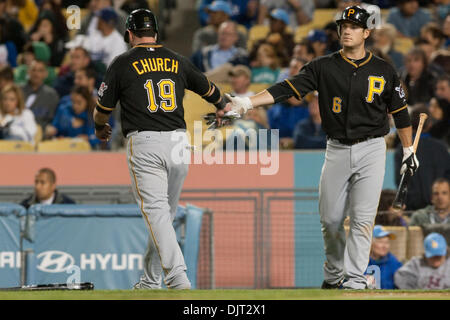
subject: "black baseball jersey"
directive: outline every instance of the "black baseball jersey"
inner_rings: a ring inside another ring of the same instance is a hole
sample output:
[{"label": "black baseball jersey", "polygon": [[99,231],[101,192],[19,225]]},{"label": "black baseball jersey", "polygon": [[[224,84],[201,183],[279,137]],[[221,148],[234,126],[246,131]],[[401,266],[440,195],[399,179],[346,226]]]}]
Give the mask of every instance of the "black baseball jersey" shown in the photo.
[{"label": "black baseball jersey", "polygon": [[329,137],[337,139],[360,139],[373,136],[385,136],[389,131],[388,113],[396,113],[406,108],[406,98],[398,77],[392,66],[384,60],[367,51],[365,59],[355,62],[344,56],[342,50],[316,59],[305,65],[297,75],[267,89],[276,100],[284,99],[290,96],[295,96],[299,99],[312,91],[317,90],[323,129]]},{"label": "black baseball jersey", "polygon": [[132,131],[169,131],[186,128],[183,104],[184,90],[189,89],[202,96],[207,96],[210,92],[213,85],[188,59],[158,44],[144,44],[136,46],[115,58],[108,68],[103,82],[98,91],[97,111],[109,114],[120,100],[122,132],[125,136]]}]

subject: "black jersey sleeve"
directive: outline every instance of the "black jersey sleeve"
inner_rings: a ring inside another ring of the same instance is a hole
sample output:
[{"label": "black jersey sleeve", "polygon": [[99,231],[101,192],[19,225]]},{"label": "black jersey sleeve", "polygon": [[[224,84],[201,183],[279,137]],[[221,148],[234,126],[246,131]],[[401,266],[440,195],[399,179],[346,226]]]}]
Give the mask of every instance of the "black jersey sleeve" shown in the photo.
[{"label": "black jersey sleeve", "polygon": [[205,97],[209,95],[214,86],[204,74],[187,59],[183,57],[182,61],[185,68],[186,80],[187,81],[186,86],[187,89],[192,91],[203,97]]},{"label": "black jersey sleeve", "polygon": [[388,97],[389,101],[386,101],[388,108],[389,113],[393,114],[399,112],[407,107],[406,95],[399,78],[396,73],[394,69],[390,66],[391,79],[390,83],[393,85],[390,89],[390,96]]},{"label": "black jersey sleeve", "polygon": [[104,80],[101,84],[98,90],[98,97],[96,109],[100,112],[109,113],[113,111],[119,99],[120,85],[119,80],[120,82],[120,66],[119,59],[116,58],[109,66],[104,77]]},{"label": "black jersey sleeve", "polygon": [[270,87],[266,90],[274,97],[275,102],[279,102],[285,100],[290,97],[294,96],[298,99],[302,99],[306,94],[312,91],[317,90],[318,82],[318,77],[317,64],[315,61],[311,61],[302,68],[298,74],[292,77]]}]

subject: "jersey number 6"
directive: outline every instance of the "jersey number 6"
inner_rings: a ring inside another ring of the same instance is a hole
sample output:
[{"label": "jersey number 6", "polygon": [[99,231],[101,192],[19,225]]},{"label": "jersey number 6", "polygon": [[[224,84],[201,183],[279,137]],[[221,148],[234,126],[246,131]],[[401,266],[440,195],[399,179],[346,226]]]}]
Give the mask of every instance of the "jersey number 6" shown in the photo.
[{"label": "jersey number 6", "polygon": [[168,79],[163,79],[158,82],[157,87],[159,94],[159,96],[161,99],[159,107],[156,102],[155,95],[155,91],[153,85],[153,80],[147,80],[144,86],[147,92],[148,101],[149,103],[147,108],[151,113],[156,112],[160,108],[166,112],[171,112],[177,108],[175,96],[175,84],[172,80]]}]

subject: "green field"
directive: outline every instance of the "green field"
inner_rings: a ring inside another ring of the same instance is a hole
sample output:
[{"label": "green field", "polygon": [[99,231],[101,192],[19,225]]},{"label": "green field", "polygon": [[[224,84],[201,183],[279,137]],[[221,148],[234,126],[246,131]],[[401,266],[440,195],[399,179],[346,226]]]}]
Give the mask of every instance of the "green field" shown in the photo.
[{"label": "green field", "polygon": [[450,290],[430,291],[368,290],[363,291],[343,290],[297,289],[237,290],[184,290],[180,291],[170,290],[104,290],[82,291],[16,291],[0,292],[0,300],[413,300],[417,299],[422,300],[450,300]]}]

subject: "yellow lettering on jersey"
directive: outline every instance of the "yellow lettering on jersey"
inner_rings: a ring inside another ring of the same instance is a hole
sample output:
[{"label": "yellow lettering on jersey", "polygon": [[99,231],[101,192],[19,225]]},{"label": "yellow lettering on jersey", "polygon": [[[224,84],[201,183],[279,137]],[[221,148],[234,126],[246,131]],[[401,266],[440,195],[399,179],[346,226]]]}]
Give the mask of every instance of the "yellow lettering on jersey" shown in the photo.
[{"label": "yellow lettering on jersey", "polygon": [[158,69],[158,71],[164,71],[163,59],[161,58],[156,58]]},{"label": "yellow lettering on jersey", "polygon": [[142,70],[139,70],[137,66],[139,63],[139,61],[136,61],[132,63],[133,66],[139,75],[141,75],[146,71]]},{"label": "yellow lettering on jersey", "polygon": [[169,58],[165,58],[164,61],[164,71],[167,72],[171,72],[171,68],[168,67],[168,63],[170,63],[170,59]]},{"label": "yellow lettering on jersey", "polygon": [[172,67],[171,72],[176,73],[178,73],[178,60],[172,60]]},{"label": "yellow lettering on jersey", "polygon": [[385,81],[384,77],[380,76],[369,76],[368,79],[369,80],[368,91],[366,98],[367,103],[372,103],[374,98],[374,94],[382,95],[380,94],[384,91]]},{"label": "yellow lettering on jersey", "polygon": [[139,75],[150,72],[157,72],[155,71],[163,72],[167,72],[178,73],[178,69],[179,61],[174,59],[166,58],[149,58],[147,59],[142,59],[138,61],[134,61],[132,64],[133,67]]},{"label": "yellow lettering on jersey", "polygon": [[150,69],[152,72],[157,71],[159,70],[157,70],[156,61],[155,63],[154,59],[148,59],[150,67]]},{"label": "yellow lettering on jersey", "polygon": [[332,111],[335,113],[340,113],[342,110],[342,99],[338,97],[333,97],[333,102]]},{"label": "yellow lettering on jersey", "polygon": [[150,67],[149,69],[148,61],[145,59],[141,60],[140,61],[144,70],[144,72],[150,72]]}]

